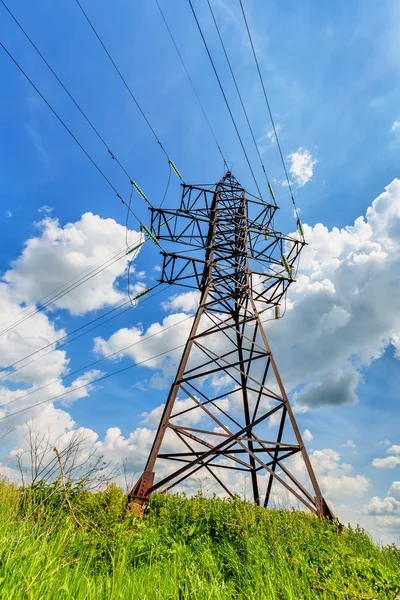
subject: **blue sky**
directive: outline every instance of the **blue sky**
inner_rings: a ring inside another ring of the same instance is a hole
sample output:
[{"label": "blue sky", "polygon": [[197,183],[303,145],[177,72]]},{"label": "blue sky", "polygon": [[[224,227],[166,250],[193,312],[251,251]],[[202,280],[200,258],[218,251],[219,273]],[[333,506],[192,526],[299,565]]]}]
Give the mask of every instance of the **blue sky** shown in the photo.
[{"label": "blue sky", "polygon": [[[398,290],[400,192],[395,180],[399,175],[400,125],[399,41],[400,5],[394,0],[354,2],[257,2],[244,0],[279,134],[310,245],[301,273],[304,279],[294,286],[289,299],[296,305],[283,320],[270,328],[271,343],[298,408],[299,427],[312,433],[309,445],[326,486],[337,491],[331,496],[340,518],[359,521],[381,539],[398,535],[400,526],[399,461],[390,468],[373,460],[398,456],[399,382],[400,314],[395,295]],[[34,303],[66,280],[125,244],[125,209],[90,162],[3,51],[0,55],[3,88],[0,97],[0,178],[2,242],[0,248],[4,321],[14,322],[20,306]],[[154,1],[119,0],[111,5],[102,1],[82,3],[137,97],[167,151],[188,183],[215,182],[222,176],[224,167]],[[111,148],[155,206],[161,201],[170,171],[165,157],[73,0],[35,4],[8,0],[10,8]],[[115,458],[138,449],[129,434],[147,426],[142,416],[163,403],[167,390],[154,383],[154,377],[171,375],[171,365],[157,364],[156,368],[138,367],[98,385],[66,407],[55,403],[52,415],[38,411],[27,415],[47,427],[57,420],[57,435],[80,426],[98,433],[98,443]],[[293,232],[294,220],[276,146],[268,136],[271,128],[237,1],[212,0],[213,5],[279,205],[279,229]],[[219,142],[238,179],[253,194],[255,188],[186,0],[161,3]],[[79,287],[69,307],[52,304],[41,322],[27,321],[19,339],[3,335],[2,367],[55,339],[57,330],[71,331],[121,302],[126,291],[125,262],[106,280],[93,279],[91,288]],[[2,6],[0,10],[0,38],[124,198],[129,198],[130,184]],[[94,352],[94,337],[100,336],[107,348],[117,349],[113,336],[122,328],[147,328],[186,311],[178,299],[168,310],[162,304],[179,289],[168,289],[66,347],[58,363],[31,376],[2,387],[4,398],[30,387],[79,368],[103,355]],[[205,1],[194,2],[258,180],[263,183],[257,157]],[[161,258],[149,241],[135,259],[133,281],[138,290],[155,285]],[[4,464],[12,468],[6,453],[22,444],[23,426],[27,416],[24,412],[3,445]],[[98,367],[105,374],[141,359],[139,354],[120,357],[119,362],[105,361]],[[295,349],[285,354],[285,346],[297,330],[300,340],[297,351],[308,357],[307,369],[297,362]],[[177,206],[181,187],[173,173],[165,205]],[[370,231],[354,224],[382,193],[386,194],[370,213]],[[175,329],[159,347],[165,350],[184,340],[185,330]],[[133,208],[142,221],[150,220],[145,203],[135,194]],[[336,391],[331,402],[319,401],[321,381]],[[120,428],[121,436],[113,441],[104,437],[110,428]],[[371,260],[361,273],[359,254]],[[347,315],[343,326],[337,326],[340,310]],[[336,289],[337,298],[332,300],[327,282]],[[334,324],[322,335],[327,319]],[[131,218],[130,228],[137,231],[137,223]],[[305,159],[305,172],[296,159]],[[95,216],[82,221],[83,213]],[[25,246],[30,237],[38,242]]]}]

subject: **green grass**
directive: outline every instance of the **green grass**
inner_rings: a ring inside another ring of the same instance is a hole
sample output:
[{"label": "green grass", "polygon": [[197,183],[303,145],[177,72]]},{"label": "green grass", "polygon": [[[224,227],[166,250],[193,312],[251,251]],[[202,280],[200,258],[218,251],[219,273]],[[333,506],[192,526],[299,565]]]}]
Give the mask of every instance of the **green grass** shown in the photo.
[{"label": "green grass", "polygon": [[351,599],[371,598],[393,600],[400,585],[400,550],[393,547],[377,547],[364,530],[345,528],[340,532],[334,524],[321,521],[300,511],[266,510],[241,501],[154,495],[143,522],[135,517],[124,518],[127,497],[113,485],[105,492],[95,494],[70,490],[70,502],[80,526],[76,524],[63,494],[57,486],[21,491],[6,482],[0,482],[0,598],[10,600],[51,599],[64,600],[139,599],[242,600]]}]

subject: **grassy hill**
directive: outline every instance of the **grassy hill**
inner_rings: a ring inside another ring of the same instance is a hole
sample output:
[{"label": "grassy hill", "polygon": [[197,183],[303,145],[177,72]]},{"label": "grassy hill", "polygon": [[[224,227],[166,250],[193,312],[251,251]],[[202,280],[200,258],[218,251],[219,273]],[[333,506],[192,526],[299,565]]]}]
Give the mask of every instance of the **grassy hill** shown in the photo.
[{"label": "grassy hill", "polygon": [[394,547],[378,548],[364,530],[345,528],[340,532],[334,524],[321,521],[300,511],[266,510],[241,501],[156,495],[152,499],[143,522],[132,516],[125,519],[126,496],[113,485],[106,492],[90,493],[71,489],[66,496],[57,484],[23,491],[4,481],[0,485],[0,597],[9,600],[35,599],[79,600],[126,599],[153,600],[157,599],[224,600],[367,599],[371,598],[393,600],[400,589],[400,550]]}]

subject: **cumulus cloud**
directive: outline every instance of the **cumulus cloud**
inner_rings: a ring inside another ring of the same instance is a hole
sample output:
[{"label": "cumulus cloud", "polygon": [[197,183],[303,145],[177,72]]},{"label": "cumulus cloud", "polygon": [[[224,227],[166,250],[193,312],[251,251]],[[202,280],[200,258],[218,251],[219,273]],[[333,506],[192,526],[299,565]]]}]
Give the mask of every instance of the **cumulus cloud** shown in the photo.
[{"label": "cumulus cloud", "polygon": [[355,371],[344,372],[338,368],[327,372],[317,381],[306,386],[299,392],[294,394],[293,399],[294,405],[312,407],[319,407],[343,404],[353,404],[357,402],[357,398],[355,391],[358,384],[359,376]]},{"label": "cumulus cloud", "polygon": [[[114,304],[126,295],[117,288],[116,281],[126,268],[126,259],[122,251],[122,260],[106,269],[80,288],[53,302],[49,307],[51,312],[37,311],[36,302],[70,279],[78,280],[82,272],[100,263],[119,247],[123,249],[125,242],[125,228],[111,219],[104,219],[87,212],[78,221],[61,226],[57,220],[46,218],[38,224],[39,234],[27,241],[20,256],[13,262],[0,281],[0,312],[1,316],[0,357],[0,415],[7,418],[2,423],[2,431],[13,430],[12,442],[17,448],[23,438],[26,421],[33,421],[43,431],[50,431],[53,439],[75,429],[75,423],[65,409],[77,400],[88,396],[93,388],[92,382],[102,374],[95,369],[81,373],[78,377],[69,376],[69,358],[66,351],[53,346],[53,351],[40,349],[53,344],[67,332],[58,326],[55,309],[68,308],[72,314],[81,314],[87,311]],[[0,440],[3,448],[10,448],[10,436]],[[140,234],[130,231],[129,239],[138,239]],[[50,207],[42,207],[41,212],[49,213]],[[34,363],[28,355],[34,353]],[[52,399],[59,395],[58,404]]]},{"label": "cumulus cloud", "polygon": [[[125,228],[112,219],[104,219],[91,213],[85,213],[78,221],[61,226],[57,219],[46,218],[37,224],[39,235],[28,239],[20,256],[12,263],[11,268],[4,274],[3,279],[10,287],[15,301],[35,303],[70,280],[78,280],[84,271],[92,269],[107,260],[107,268],[98,271],[96,275],[75,289],[71,289],[67,295],[56,297],[51,304],[52,308],[64,308],[76,315],[122,302],[125,297],[125,291],[117,288],[116,280],[124,274],[129,257],[124,255],[123,248],[125,241]],[[130,243],[135,243],[141,239],[141,234],[131,230],[129,237]],[[113,259],[121,255],[120,261]]]},{"label": "cumulus cloud", "polygon": [[312,453],[310,457],[311,461],[318,476],[320,484],[325,494],[328,494],[330,498],[334,498],[339,497],[343,494],[353,495],[362,495],[368,490],[371,484],[365,476],[360,474],[354,475],[350,474],[353,469],[351,465],[342,462],[340,454],[334,450],[329,448],[322,450],[317,450]]},{"label": "cumulus cloud", "polygon": [[395,531],[400,531],[400,481],[394,481],[391,486],[385,498],[382,499],[377,496],[372,497],[368,504],[363,506],[362,513],[375,518],[376,523],[379,528],[388,529]]},{"label": "cumulus cloud", "polygon": [[[392,345],[400,328],[400,312],[399,308],[400,284],[400,181],[396,178],[367,210],[365,217],[359,217],[351,227],[329,229],[319,223],[313,227],[305,226],[305,233],[308,244],[302,256],[296,282],[289,290],[289,303],[284,319],[267,323],[267,332],[286,386],[289,390],[294,389],[297,403],[312,406],[321,406],[356,402],[356,387],[360,380],[360,372]],[[382,306],[382,289],[385,294],[384,310]]]},{"label": "cumulus cloud", "polygon": [[303,438],[304,442],[309,443],[313,438],[313,436],[311,432],[307,429],[305,429],[305,430],[303,433]]},{"label": "cumulus cloud", "polygon": [[392,132],[395,132],[400,131],[400,120],[395,120],[391,128]]},{"label": "cumulus cloud", "polygon": [[305,147],[299,147],[297,151],[287,156],[290,164],[289,170],[295,182],[299,187],[303,187],[308,182],[312,179],[314,167],[317,161]]},{"label": "cumulus cloud", "polygon": [[[349,496],[353,495],[360,496],[364,494],[370,487],[371,483],[363,474],[353,474],[353,468],[350,464],[343,462],[340,453],[331,448],[326,448],[321,450],[315,450],[310,453],[310,459],[314,469],[323,494],[330,500],[335,502],[340,499],[345,495]],[[293,471],[306,483],[306,468],[303,460],[300,454],[296,454],[290,461]]]},{"label": "cumulus cloud", "polygon": [[192,290],[181,294],[174,295],[169,298],[167,302],[163,303],[163,308],[171,312],[174,311],[178,311],[191,312],[195,311],[198,307],[200,299],[200,292],[196,290]]},{"label": "cumulus cloud", "polygon": [[[142,366],[153,369],[160,369],[162,374],[153,378],[153,384],[157,387],[164,387],[169,378],[175,373],[176,363],[182,352],[181,346],[186,342],[192,323],[192,318],[184,313],[175,313],[164,318],[161,323],[154,323],[145,330],[141,327],[123,328],[114,333],[108,340],[98,337],[94,341],[94,348],[96,352],[105,356],[123,349],[115,358],[129,357],[136,363],[147,360]],[[171,350],[178,346],[178,350]]]},{"label": "cumulus cloud", "polygon": [[[362,370],[382,355],[389,346],[396,348],[400,326],[400,313],[398,305],[400,294],[400,181],[396,178],[367,210],[365,217],[361,216],[351,226],[329,229],[320,223],[312,227],[304,225],[308,245],[303,251],[296,282],[289,290],[286,314],[283,319],[266,323],[268,337],[287,390],[292,392],[298,409],[356,403],[356,388],[362,381]],[[196,292],[189,292],[172,297],[166,306],[168,310],[191,311],[195,309]],[[168,349],[162,340],[154,349]],[[154,324],[157,330],[173,322]],[[382,290],[385,290],[385,304],[382,308]],[[177,339],[184,341],[180,333],[176,330]],[[156,369],[160,363],[154,362]]]},{"label": "cumulus cloud", "polygon": [[375,458],[372,462],[372,466],[378,469],[392,469],[399,465],[400,465],[400,445],[393,445],[387,449],[387,454],[391,455],[383,458]]}]

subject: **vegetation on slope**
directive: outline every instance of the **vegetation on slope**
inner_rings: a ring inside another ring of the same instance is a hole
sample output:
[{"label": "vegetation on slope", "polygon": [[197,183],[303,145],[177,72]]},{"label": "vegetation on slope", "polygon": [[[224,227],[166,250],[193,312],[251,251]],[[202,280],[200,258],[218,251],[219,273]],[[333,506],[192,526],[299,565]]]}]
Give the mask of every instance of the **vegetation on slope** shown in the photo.
[{"label": "vegetation on slope", "polygon": [[104,492],[90,493],[78,488],[64,490],[57,482],[49,486],[39,484],[23,491],[4,481],[0,485],[0,597],[9,600],[31,599],[84,600],[120,599],[159,600],[177,599],[204,600],[234,599],[259,600],[351,599],[371,598],[394,600],[400,585],[400,550],[392,546],[381,548],[374,544],[366,532],[349,528],[339,531],[334,524],[321,521],[300,511],[265,510],[239,500],[206,499],[200,496],[189,499],[173,495],[154,495],[143,521],[133,516],[125,518],[126,498],[121,490],[112,485]]}]

